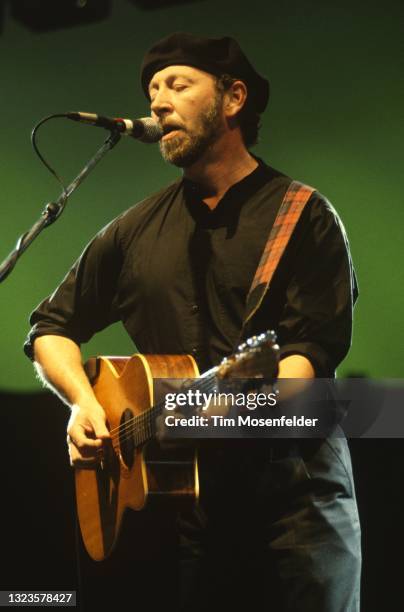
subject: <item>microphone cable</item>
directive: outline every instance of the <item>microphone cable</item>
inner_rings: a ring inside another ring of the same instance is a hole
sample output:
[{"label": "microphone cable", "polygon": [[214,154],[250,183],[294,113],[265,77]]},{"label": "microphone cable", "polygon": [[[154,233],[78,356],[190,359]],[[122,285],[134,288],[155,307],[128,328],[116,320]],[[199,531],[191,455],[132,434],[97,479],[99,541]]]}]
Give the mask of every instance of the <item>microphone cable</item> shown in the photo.
[{"label": "microphone cable", "polygon": [[39,129],[43,124],[52,119],[57,118],[66,118],[68,114],[64,113],[59,113],[47,116],[39,121],[34,127],[31,134],[31,143],[34,150],[40,160],[49,171],[56,179],[59,183],[62,189],[62,200],[60,201],[59,210],[56,215],[58,218],[63,211],[63,210],[67,202],[68,196],[67,189],[64,180],[48,162],[39,150],[37,143],[37,133]]}]

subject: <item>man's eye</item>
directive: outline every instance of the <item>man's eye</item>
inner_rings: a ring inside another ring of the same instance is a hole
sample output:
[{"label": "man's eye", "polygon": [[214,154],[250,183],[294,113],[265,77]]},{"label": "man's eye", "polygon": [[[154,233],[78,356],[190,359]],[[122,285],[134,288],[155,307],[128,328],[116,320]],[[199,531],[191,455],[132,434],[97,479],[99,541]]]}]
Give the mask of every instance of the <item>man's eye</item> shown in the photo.
[{"label": "man's eye", "polygon": [[181,91],[185,89],[186,87],[186,85],[184,84],[175,84],[174,86],[174,90],[177,91]]}]

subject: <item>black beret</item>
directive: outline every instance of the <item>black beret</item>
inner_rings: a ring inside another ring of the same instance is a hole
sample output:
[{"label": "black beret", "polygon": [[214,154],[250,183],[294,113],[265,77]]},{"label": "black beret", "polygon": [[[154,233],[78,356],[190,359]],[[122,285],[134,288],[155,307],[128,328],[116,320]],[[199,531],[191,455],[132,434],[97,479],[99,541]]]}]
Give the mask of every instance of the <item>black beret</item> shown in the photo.
[{"label": "black beret", "polygon": [[195,67],[217,76],[225,74],[243,81],[248,86],[248,102],[258,113],[262,113],[266,108],[269,97],[269,82],[256,71],[247,58],[236,41],[230,37],[225,37],[216,39],[212,38],[198,37],[188,33],[177,32],[162,39],[152,46],[145,54],[141,68],[141,81],[146,97],[149,98],[148,86],[155,73],[171,65],[187,65]]}]

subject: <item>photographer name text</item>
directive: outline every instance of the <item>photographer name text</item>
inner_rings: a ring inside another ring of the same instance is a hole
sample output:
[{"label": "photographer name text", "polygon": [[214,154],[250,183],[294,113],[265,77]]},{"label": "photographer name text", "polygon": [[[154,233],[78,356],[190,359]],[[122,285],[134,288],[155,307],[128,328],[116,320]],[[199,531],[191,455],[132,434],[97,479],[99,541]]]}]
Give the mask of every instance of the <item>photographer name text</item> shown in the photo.
[{"label": "photographer name text", "polygon": [[248,415],[238,415],[237,418],[218,415],[203,416],[199,415],[194,415],[188,418],[182,417],[177,417],[173,415],[169,415],[165,417],[165,425],[168,427],[207,427],[211,426],[216,427],[300,427],[315,427],[318,422],[319,418],[307,418],[304,416],[299,416],[287,417],[284,415],[272,418],[259,418]]}]

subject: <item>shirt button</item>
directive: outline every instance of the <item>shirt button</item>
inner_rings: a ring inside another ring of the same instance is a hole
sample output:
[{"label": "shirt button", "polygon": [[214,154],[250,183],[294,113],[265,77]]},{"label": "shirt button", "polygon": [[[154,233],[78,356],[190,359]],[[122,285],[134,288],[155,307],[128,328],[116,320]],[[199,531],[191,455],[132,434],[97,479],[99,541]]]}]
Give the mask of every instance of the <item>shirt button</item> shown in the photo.
[{"label": "shirt button", "polygon": [[196,355],[198,351],[199,350],[195,347],[193,347],[191,351],[193,355]]},{"label": "shirt button", "polygon": [[199,309],[198,305],[197,304],[193,304],[191,307],[191,312],[193,313],[197,313]]}]

